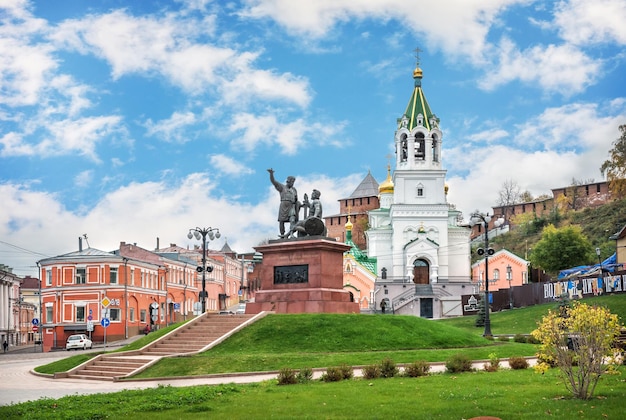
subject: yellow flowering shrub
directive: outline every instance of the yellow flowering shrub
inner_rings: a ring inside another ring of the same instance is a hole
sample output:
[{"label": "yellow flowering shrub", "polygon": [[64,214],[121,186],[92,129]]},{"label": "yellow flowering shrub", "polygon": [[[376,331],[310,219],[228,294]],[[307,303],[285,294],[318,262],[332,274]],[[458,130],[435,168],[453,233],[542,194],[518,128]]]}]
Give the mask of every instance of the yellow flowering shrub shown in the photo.
[{"label": "yellow flowering shrub", "polygon": [[543,361],[553,361],[563,375],[566,388],[577,398],[588,399],[592,396],[599,378],[615,361],[615,350],[614,346],[616,337],[620,330],[620,324],[617,315],[611,313],[607,308],[575,302],[571,307],[563,307],[556,311],[551,311],[543,318],[538,327],[531,335],[541,343],[538,358]]}]

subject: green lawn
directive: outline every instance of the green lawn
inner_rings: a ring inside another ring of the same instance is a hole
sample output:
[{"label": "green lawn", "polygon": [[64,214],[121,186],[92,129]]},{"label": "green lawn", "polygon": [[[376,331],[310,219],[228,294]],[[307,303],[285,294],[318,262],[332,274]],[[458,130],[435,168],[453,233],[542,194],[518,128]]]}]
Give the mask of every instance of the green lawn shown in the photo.
[{"label": "green lawn", "polygon": [[[557,307],[557,303],[548,303],[544,304],[492,313],[490,315],[492,333],[496,335],[505,334],[528,334],[537,327],[537,324],[548,311]],[[618,315],[622,324],[626,323],[626,294],[615,294],[582,299],[580,302],[590,305],[600,305],[609,308],[611,312]],[[460,328],[466,331],[483,334],[484,328],[475,327],[476,315],[456,318],[446,319],[435,321],[443,324]]]},{"label": "green lawn", "polygon": [[189,357],[165,358],[136,377],[141,378],[200,375],[229,372],[272,371],[286,367],[293,368],[320,368],[344,364],[355,366],[375,363],[389,357],[397,363],[410,363],[417,360],[444,361],[452,355],[462,352],[475,359],[487,359],[490,353],[495,352],[501,357],[535,355],[536,346],[528,344],[494,342],[486,339],[476,332],[470,332],[451,326],[412,316],[340,314],[269,315],[239,332],[218,346],[204,353]]},{"label": "green lawn", "polygon": [[[622,418],[626,392],[625,369],[622,365],[619,375],[603,375],[592,400],[583,401],[570,398],[555,368],[542,375],[530,369],[519,371],[502,370],[490,373],[482,371],[458,374],[436,374],[420,378],[399,377],[373,380],[355,379],[333,383],[315,381],[301,385],[278,386],[276,379],[257,384],[184,387],[172,387],[85,396],[70,396],[55,400],[48,399],[0,407],[0,418],[77,419],[126,418],[139,415],[156,419],[175,419],[193,417],[222,419],[308,418],[341,419],[361,418],[382,419],[459,419],[490,414],[504,419],[571,418],[600,419]],[[487,359],[492,352],[499,357],[534,355],[536,346],[524,343],[491,341],[482,337],[483,328],[474,327],[474,317],[435,321],[405,316],[318,314],[271,315],[236,334],[214,349],[197,356],[166,359],[141,375],[147,377],[197,375],[220,372],[263,371],[290,368],[338,366],[343,363],[354,366],[374,364],[388,357],[398,364],[416,361],[444,361],[461,352],[472,359]],[[528,334],[554,303],[492,314],[492,329],[495,334]],[[586,299],[585,303],[605,305],[623,321],[626,314],[626,294]],[[76,356],[66,360],[65,365],[76,363]],[[149,335],[141,340],[155,339]]]},{"label": "green lawn", "polygon": [[586,401],[572,399],[568,396],[556,370],[552,369],[542,376],[530,369],[516,371],[504,370],[489,373],[482,371],[454,374],[436,374],[419,378],[400,377],[374,380],[354,379],[331,383],[315,381],[306,384],[278,386],[276,380],[256,384],[182,387],[163,387],[141,391],[129,390],[115,393],[83,396],[70,396],[55,400],[46,399],[9,406],[0,407],[0,419],[98,419],[103,418],[116,419],[137,418],[164,419],[201,418],[222,419],[438,419],[467,419],[472,417],[489,415],[505,419],[623,419],[624,402],[626,398],[625,367],[620,367],[621,375],[606,375],[601,379],[593,399]]}]

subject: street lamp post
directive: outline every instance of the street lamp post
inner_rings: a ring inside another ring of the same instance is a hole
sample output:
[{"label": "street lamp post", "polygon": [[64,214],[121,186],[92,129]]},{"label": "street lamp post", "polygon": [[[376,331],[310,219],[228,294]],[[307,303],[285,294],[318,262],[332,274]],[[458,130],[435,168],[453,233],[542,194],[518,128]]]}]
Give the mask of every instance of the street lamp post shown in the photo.
[{"label": "street lamp post", "polygon": [[202,267],[198,267],[198,271],[202,270],[202,281],[201,308],[203,314],[206,310],[206,271],[212,271],[212,267],[206,267],[206,249],[207,235],[210,240],[218,238],[221,236],[218,228],[201,228],[197,227],[189,229],[188,238],[191,239],[194,237],[198,240],[202,239]]},{"label": "street lamp post", "polygon": [[[485,255],[485,308],[484,337],[491,337],[492,335],[490,323],[489,291],[489,269],[488,262],[489,256],[494,254],[494,250],[489,247],[489,238],[488,234],[491,218],[488,214],[484,215],[479,213],[475,213],[471,215],[470,224],[473,226],[481,223],[484,228],[484,248],[479,248],[476,253],[481,256]],[[503,224],[504,220],[503,218],[498,218],[494,223],[494,227],[499,227]]]}]

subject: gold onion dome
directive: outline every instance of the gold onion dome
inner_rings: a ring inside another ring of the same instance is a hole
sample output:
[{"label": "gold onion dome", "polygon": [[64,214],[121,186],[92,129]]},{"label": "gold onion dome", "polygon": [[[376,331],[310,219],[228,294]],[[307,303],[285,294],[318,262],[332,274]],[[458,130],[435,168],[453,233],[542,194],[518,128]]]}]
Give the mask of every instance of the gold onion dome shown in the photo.
[{"label": "gold onion dome", "polygon": [[390,170],[390,166],[388,164],[387,171],[388,171],[386,180],[382,182],[379,186],[379,192],[380,194],[387,193],[393,193],[394,191],[394,184],[391,178]]},{"label": "gold onion dome", "polygon": [[422,78],[423,76],[422,69],[420,67],[416,67],[413,72],[413,77],[416,78]]},{"label": "gold onion dome", "polygon": [[348,220],[344,226],[347,231],[351,231],[353,227],[353,225],[351,221],[351,217],[349,214],[348,219]]}]

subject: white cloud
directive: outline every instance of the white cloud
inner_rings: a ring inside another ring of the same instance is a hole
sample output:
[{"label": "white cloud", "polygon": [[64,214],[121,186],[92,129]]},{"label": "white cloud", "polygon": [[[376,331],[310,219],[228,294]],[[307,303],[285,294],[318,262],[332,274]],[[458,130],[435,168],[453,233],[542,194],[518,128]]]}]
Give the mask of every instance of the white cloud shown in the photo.
[{"label": "white cloud", "polygon": [[73,153],[78,153],[96,162],[100,161],[96,150],[96,146],[102,139],[124,130],[121,126],[122,118],[119,116],[104,116],[102,117],[87,117],[74,120],[65,120],[52,123],[48,128],[51,136],[36,145],[37,152],[41,155],[63,155]]},{"label": "white cloud", "polygon": [[9,132],[0,138],[0,143],[3,147],[0,152],[0,156],[4,157],[13,156],[19,156],[24,155],[29,156],[34,154],[35,152],[34,148],[28,143],[24,142],[22,135],[14,132]]},{"label": "white cloud", "polygon": [[384,22],[394,19],[402,26],[420,36],[425,37],[424,44],[434,49],[440,48],[449,55],[468,57],[475,62],[481,62],[486,38],[490,27],[495,23],[499,13],[510,6],[518,4],[529,4],[530,0],[445,0],[434,2],[427,0],[408,1],[404,0],[363,0],[356,2],[352,0],[323,0],[312,2],[296,2],[289,0],[249,0],[247,9],[240,12],[240,16],[252,19],[271,19],[284,28],[291,34],[306,39],[310,37],[318,39],[328,36],[338,24],[353,20],[360,21],[372,19]]},{"label": "white cloud", "polygon": [[93,177],[94,175],[93,170],[85,170],[77,174],[74,178],[74,185],[82,188],[88,186],[93,181]]},{"label": "white cloud", "polygon": [[251,174],[255,171],[247,167],[240,162],[233,159],[232,158],[222,154],[218,154],[210,156],[210,164],[215,167],[219,171],[227,175],[241,176]]},{"label": "white cloud", "polygon": [[518,79],[524,83],[540,86],[545,92],[556,92],[566,95],[582,92],[589,85],[594,83],[601,69],[601,62],[593,59],[574,46],[568,45],[562,45],[534,46],[521,52],[510,40],[503,38],[499,45],[497,64],[493,70],[489,70],[486,76],[479,84],[483,89],[492,90],[502,85]]},{"label": "white cloud", "polygon": [[561,36],[568,42],[585,47],[596,44],[615,42],[622,45],[626,45],[626,3],[622,0],[570,0],[559,2],[556,9],[555,23],[558,27]]},{"label": "white cloud", "polygon": [[186,131],[187,127],[195,123],[196,119],[195,115],[191,112],[187,111],[188,112],[174,112],[170,118],[154,122],[150,118],[144,124],[147,130],[146,135],[149,136],[155,136],[168,142],[184,143],[190,140]]},{"label": "white cloud", "polygon": [[31,38],[41,35],[45,28],[41,20],[33,19],[27,11],[23,2],[14,2],[5,6],[0,6],[0,10],[4,9],[5,13],[0,15],[0,104],[6,104],[10,106],[28,106],[38,104],[40,91],[44,89],[51,72],[55,70],[58,65],[52,54],[52,48],[44,43],[31,43]]},{"label": "white cloud", "polygon": [[201,95],[216,89],[232,104],[242,99],[253,98],[292,102],[305,107],[311,99],[307,80],[287,73],[279,74],[271,71],[255,69],[253,65],[259,53],[242,52],[212,44],[202,37],[202,43],[197,42],[197,38],[212,31],[204,28],[206,19],[199,21],[173,12],[162,17],[152,16],[134,17],[119,9],[104,15],[92,15],[81,20],[69,20],[61,23],[52,37],[59,47],[75,50],[83,54],[93,54],[107,61],[112,66],[112,75],[116,79],[132,74],[165,77],[170,83],[183,89],[190,95]]},{"label": "white cloud", "polygon": [[350,144],[349,139],[338,137],[345,127],[345,123],[331,123],[326,124],[319,122],[308,122],[304,119],[298,119],[291,121],[282,121],[275,115],[270,114],[262,115],[256,115],[248,113],[240,113],[233,118],[233,123],[228,126],[229,131],[235,135],[231,140],[233,148],[242,148],[246,152],[253,152],[261,146],[279,145],[280,153],[287,155],[293,155],[313,145],[320,146],[330,144],[336,147],[344,147]]},{"label": "white cloud", "polygon": [[450,186],[449,201],[464,212],[465,217],[478,206],[478,210],[487,211],[497,204],[498,193],[505,178],[514,180],[523,191],[529,190],[534,196],[551,193],[550,189],[570,185],[572,179],[604,181],[599,170],[602,163],[606,160],[613,141],[619,137],[618,127],[626,118],[626,109],[623,101],[614,101],[605,107],[601,104],[573,104],[548,109],[520,124],[510,144],[493,145],[488,142],[474,143],[469,147],[465,144],[443,151],[444,162],[449,172],[459,174],[447,176],[447,182]]},{"label": "white cloud", "polygon": [[[0,238],[10,238],[12,244],[50,256],[64,254],[78,249],[78,237],[87,232],[91,247],[106,251],[117,249],[120,242],[134,243],[146,249],[154,249],[158,237],[162,243],[176,243],[182,246],[193,246],[195,242],[186,238],[188,229],[197,226],[219,228],[223,238],[212,242],[211,247],[220,249],[227,237],[230,246],[240,252],[247,252],[267,238],[276,238],[279,229],[276,220],[279,196],[268,181],[267,194],[256,204],[239,203],[228,198],[216,197],[213,193],[214,181],[207,174],[195,173],[172,185],[160,182],[131,183],[104,195],[96,205],[81,214],[66,210],[54,195],[35,191],[33,185],[0,184],[0,194],[3,198],[3,207],[6,211],[0,212]],[[320,189],[326,216],[338,212],[337,200],[349,195],[365,174],[352,174],[340,179],[335,179],[320,175],[296,175],[296,186],[301,196],[315,188]],[[9,258],[4,262],[20,270],[20,274],[36,274],[35,261],[42,258],[38,256],[27,256],[19,259]],[[37,242],[33,243],[33,232],[37,232]]]}]

